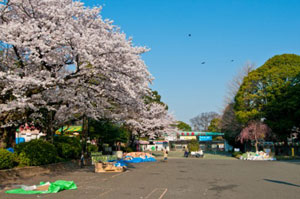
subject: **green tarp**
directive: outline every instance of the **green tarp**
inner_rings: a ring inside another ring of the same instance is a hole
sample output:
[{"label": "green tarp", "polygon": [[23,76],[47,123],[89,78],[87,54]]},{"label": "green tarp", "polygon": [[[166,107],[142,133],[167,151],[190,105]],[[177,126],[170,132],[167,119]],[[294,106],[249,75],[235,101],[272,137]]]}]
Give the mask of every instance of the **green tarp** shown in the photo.
[{"label": "green tarp", "polygon": [[[63,190],[68,190],[77,189],[77,188],[76,184],[72,181],[71,181],[58,180],[50,184],[49,189],[46,191],[42,191],[26,190],[22,189],[22,188],[10,190],[9,190],[4,193],[15,194],[42,194],[55,193],[59,192]],[[45,182],[40,182],[40,186],[41,185],[45,184]]]}]

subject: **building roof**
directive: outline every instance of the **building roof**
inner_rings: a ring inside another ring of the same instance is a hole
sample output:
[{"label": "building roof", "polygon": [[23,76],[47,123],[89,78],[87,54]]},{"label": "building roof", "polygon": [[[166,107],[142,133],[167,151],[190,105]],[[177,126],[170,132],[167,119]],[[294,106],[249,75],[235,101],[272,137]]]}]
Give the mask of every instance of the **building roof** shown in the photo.
[{"label": "building roof", "polygon": [[224,133],[216,132],[199,132],[193,131],[189,132],[187,131],[183,131],[178,133],[177,134],[177,135],[182,136],[224,136]]},{"label": "building roof", "polygon": [[62,131],[65,132],[81,132],[82,130],[82,126],[64,126],[63,128],[59,128],[56,132],[56,134],[60,134]]}]

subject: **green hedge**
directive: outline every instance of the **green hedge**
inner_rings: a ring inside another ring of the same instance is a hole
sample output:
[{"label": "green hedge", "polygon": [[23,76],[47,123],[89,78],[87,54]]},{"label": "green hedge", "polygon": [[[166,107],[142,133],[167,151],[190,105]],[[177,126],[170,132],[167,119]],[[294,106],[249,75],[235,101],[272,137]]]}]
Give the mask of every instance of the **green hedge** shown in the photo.
[{"label": "green hedge", "polygon": [[232,155],[232,157],[234,157],[238,159],[242,156],[243,153],[241,152],[233,152]]},{"label": "green hedge", "polygon": [[59,159],[57,152],[57,151],[54,145],[46,141],[38,139],[39,140],[32,140],[29,142],[22,143],[16,146],[15,150],[18,155],[19,164],[22,166],[35,166],[53,163],[58,161]]},{"label": "green hedge", "polygon": [[70,159],[76,159],[80,158],[81,151],[82,149],[81,144],[79,139],[75,137],[60,136],[56,136],[54,139],[54,144],[58,152],[58,155],[62,158],[67,160]]},{"label": "green hedge", "polygon": [[14,154],[10,152],[5,149],[0,149],[0,169],[6,169],[13,168],[16,164],[16,158],[15,154]]}]

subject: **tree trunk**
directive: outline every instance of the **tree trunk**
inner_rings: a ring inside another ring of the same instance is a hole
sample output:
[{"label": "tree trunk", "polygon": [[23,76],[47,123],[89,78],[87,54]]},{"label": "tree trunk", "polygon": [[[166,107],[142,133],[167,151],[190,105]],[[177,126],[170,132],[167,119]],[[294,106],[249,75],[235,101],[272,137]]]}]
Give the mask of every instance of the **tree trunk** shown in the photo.
[{"label": "tree trunk", "polygon": [[255,142],[256,154],[258,154],[258,139],[255,133]]},{"label": "tree trunk", "polygon": [[258,154],[258,141],[256,139],[255,146],[256,150],[256,154]]},{"label": "tree trunk", "polygon": [[85,122],[86,124],[85,118],[86,120],[85,116],[83,116],[82,129],[82,138],[81,136],[82,144],[82,151],[85,152],[86,152],[86,138],[85,125],[86,127]]},{"label": "tree trunk", "polygon": [[2,135],[1,134],[0,144],[0,148],[6,148],[7,146],[7,133],[6,128],[5,128],[0,131],[2,131],[1,133]]},{"label": "tree trunk", "polygon": [[5,133],[1,132],[1,133],[0,137],[1,135],[0,142],[0,148],[6,148],[6,144],[4,140],[3,135]]},{"label": "tree trunk", "polygon": [[2,132],[2,139],[0,139],[0,148],[3,148],[14,147],[15,143],[15,134],[16,128],[10,127],[6,128],[4,128]]}]

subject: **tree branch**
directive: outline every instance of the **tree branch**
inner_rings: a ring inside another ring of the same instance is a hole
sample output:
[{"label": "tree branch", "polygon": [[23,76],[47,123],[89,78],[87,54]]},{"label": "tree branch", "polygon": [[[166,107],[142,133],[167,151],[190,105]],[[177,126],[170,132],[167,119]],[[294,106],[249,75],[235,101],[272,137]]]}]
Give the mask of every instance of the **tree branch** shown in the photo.
[{"label": "tree branch", "polygon": [[20,63],[22,69],[25,67],[22,59],[20,55],[16,46],[13,46],[13,49],[18,59],[18,60]]}]

